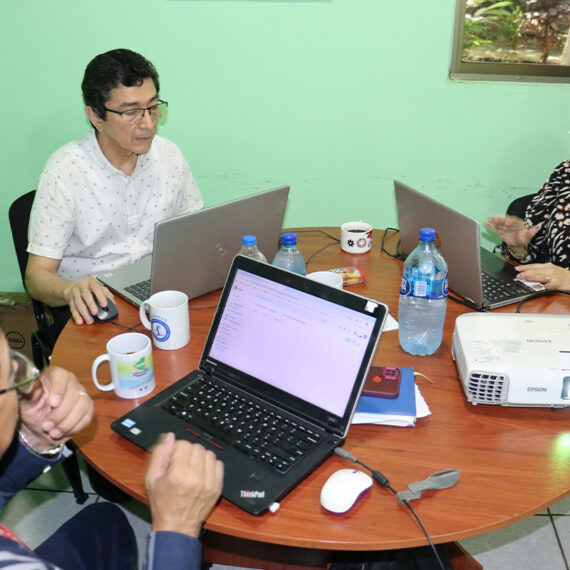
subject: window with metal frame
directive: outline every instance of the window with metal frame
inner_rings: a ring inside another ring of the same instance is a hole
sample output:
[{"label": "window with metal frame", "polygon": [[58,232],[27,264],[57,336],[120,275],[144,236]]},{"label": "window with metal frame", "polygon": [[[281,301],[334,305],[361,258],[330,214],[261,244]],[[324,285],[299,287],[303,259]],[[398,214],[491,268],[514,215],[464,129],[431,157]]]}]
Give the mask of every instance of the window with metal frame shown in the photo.
[{"label": "window with metal frame", "polygon": [[456,8],[450,74],[450,78],[464,80],[493,80],[531,82],[551,82],[561,83],[570,82],[570,43],[568,31],[570,26],[570,0],[456,0]]}]

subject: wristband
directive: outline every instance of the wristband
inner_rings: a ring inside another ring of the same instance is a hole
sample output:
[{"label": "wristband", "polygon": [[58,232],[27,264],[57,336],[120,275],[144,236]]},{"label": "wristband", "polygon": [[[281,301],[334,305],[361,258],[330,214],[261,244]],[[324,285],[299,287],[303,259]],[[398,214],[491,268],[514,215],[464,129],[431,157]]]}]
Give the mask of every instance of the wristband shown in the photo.
[{"label": "wristband", "polygon": [[527,256],[528,252],[526,247],[524,246],[514,246],[508,245],[507,248],[510,253],[515,259],[520,260],[524,259]]},{"label": "wristband", "polygon": [[38,450],[33,446],[21,429],[18,433],[19,440],[26,449],[35,455],[43,458],[52,459],[60,455],[64,448],[64,443],[52,447],[42,451]]}]

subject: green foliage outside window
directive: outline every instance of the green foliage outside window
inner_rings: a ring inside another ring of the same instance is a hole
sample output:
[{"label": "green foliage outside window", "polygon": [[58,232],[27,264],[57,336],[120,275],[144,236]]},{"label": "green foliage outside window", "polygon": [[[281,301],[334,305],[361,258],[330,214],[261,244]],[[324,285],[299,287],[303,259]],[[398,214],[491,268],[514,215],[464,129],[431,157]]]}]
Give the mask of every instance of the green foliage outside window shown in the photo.
[{"label": "green foliage outside window", "polygon": [[501,61],[517,63],[547,63],[560,64],[570,25],[570,0],[466,0],[463,41],[463,59],[470,61]]},{"label": "green foliage outside window", "polygon": [[474,0],[467,0],[465,14],[463,46],[464,50],[474,46],[492,44],[496,40],[506,43],[513,43],[519,33],[522,25],[522,12],[519,6],[513,6],[513,2],[509,0],[497,2],[490,4],[486,1]]},{"label": "green foliage outside window", "polygon": [[449,76],[454,79],[468,79],[528,81],[570,82],[570,0],[456,0],[456,13],[454,31],[454,42]]}]

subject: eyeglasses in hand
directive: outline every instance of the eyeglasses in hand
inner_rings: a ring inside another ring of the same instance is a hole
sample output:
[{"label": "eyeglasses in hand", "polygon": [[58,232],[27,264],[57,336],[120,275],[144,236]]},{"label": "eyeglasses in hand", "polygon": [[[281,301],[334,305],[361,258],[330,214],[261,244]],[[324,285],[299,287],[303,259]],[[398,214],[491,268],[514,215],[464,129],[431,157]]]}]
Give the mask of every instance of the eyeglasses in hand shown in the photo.
[{"label": "eyeglasses in hand", "polygon": [[11,372],[10,378],[12,383],[9,387],[0,390],[0,395],[16,389],[20,398],[28,396],[33,390],[35,381],[40,378],[41,372],[26,355],[10,348]]}]

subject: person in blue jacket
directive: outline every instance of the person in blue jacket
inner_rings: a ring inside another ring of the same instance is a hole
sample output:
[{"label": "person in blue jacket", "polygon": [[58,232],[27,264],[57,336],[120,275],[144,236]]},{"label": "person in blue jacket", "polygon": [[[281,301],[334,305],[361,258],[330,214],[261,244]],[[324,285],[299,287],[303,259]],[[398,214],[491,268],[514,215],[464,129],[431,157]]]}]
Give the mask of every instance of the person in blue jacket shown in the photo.
[{"label": "person in blue jacket", "polygon": [[[0,330],[0,509],[18,492],[48,468],[65,457],[67,441],[91,422],[93,415],[93,402],[74,375],[61,368],[51,366],[40,373],[27,358],[9,347],[4,335]],[[220,496],[223,478],[223,465],[211,451],[184,441],[176,441],[173,434],[166,434],[153,450],[145,478],[152,518],[152,523],[142,567],[149,570],[156,570],[160,568],[198,570],[202,562],[202,549],[198,538],[202,525]],[[128,570],[137,568],[138,560],[135,536],[122,510],[112,503],[101,502],[89,505],[68,521],[33,551],[7,528],[0,524],[0,569],[11,568],[22,570]]]}]

